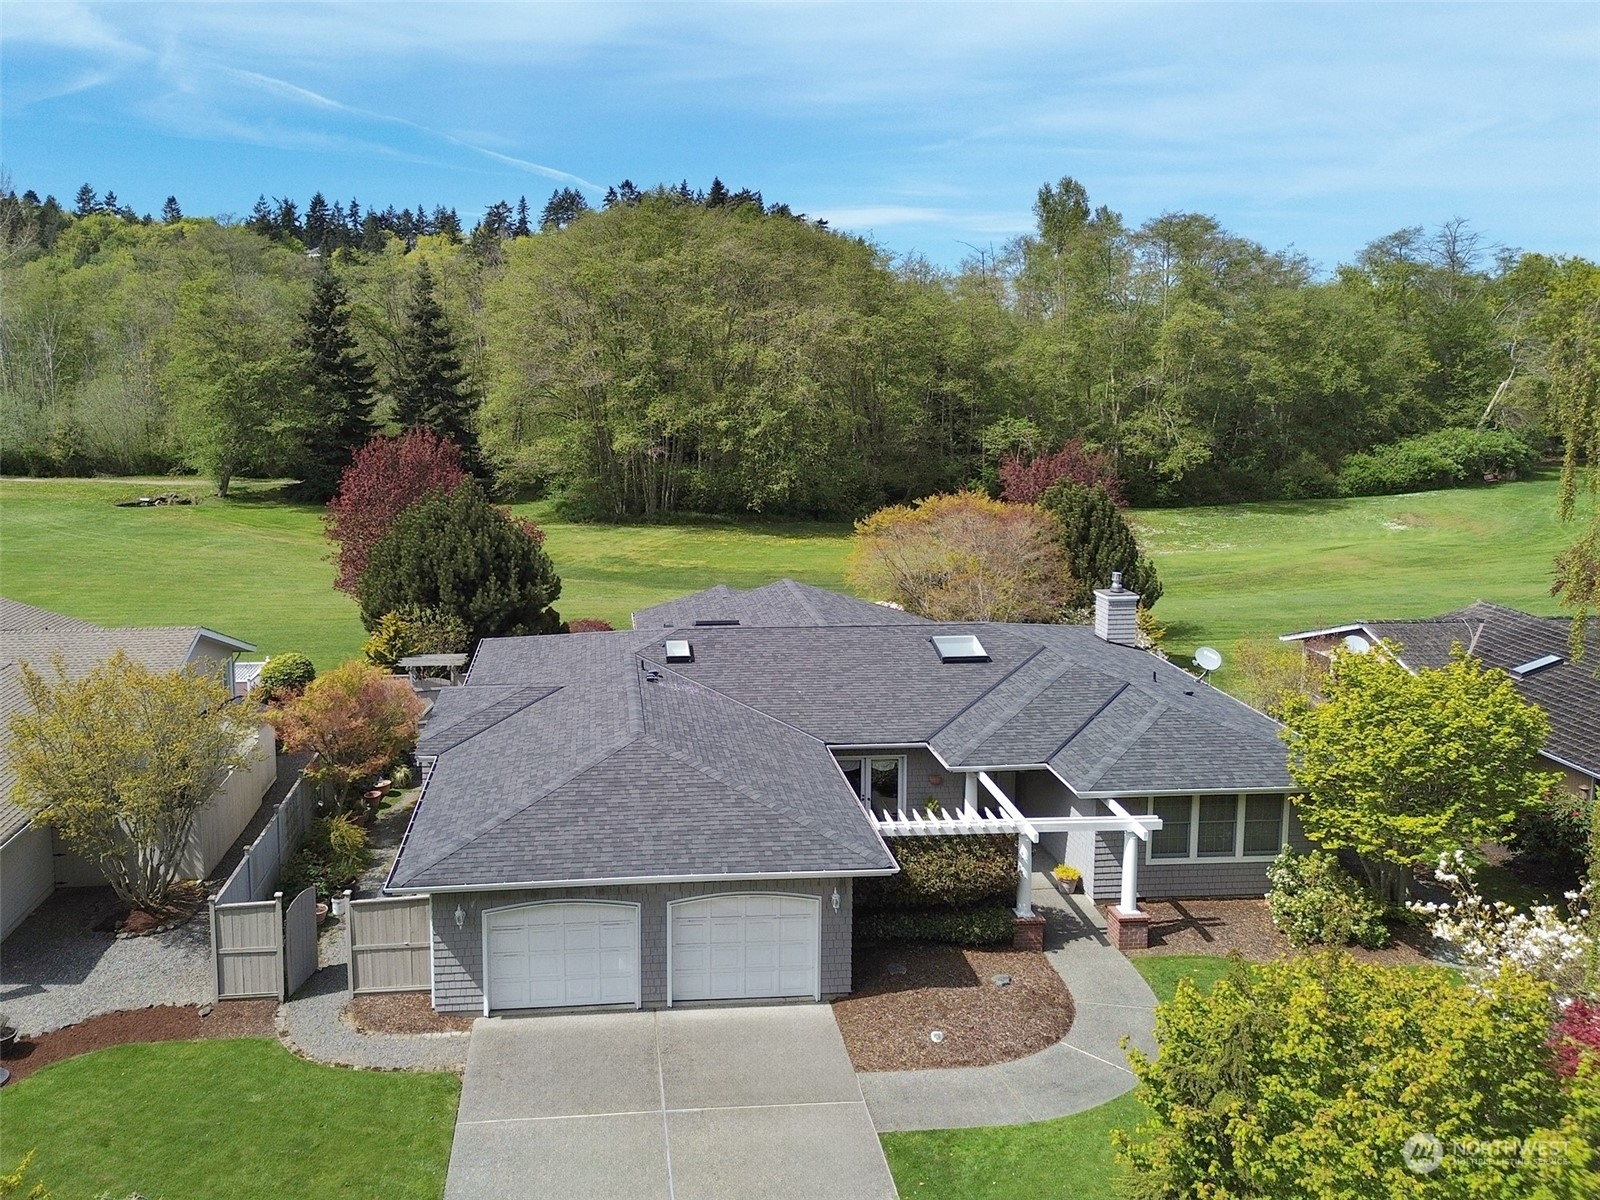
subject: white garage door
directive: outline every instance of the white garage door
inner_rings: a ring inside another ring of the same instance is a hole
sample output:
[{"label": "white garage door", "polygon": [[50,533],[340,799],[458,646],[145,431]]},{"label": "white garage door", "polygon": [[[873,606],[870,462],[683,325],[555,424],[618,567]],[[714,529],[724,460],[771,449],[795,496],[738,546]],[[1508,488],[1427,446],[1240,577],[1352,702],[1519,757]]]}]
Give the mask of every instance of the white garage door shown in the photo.
[{"label": "white garage door", "polygon": [[488,1005],[495,1010],[613,1004],[639,1004],[639,907],[634,905],[587,902],[548,902],[491,912],[487,915]]},{"label": "white garage door", "polygon": [[816,898],[754,893],[719,895],[673,903],[669,909],[672,1001],[818,996],[819,946],[819,903]]}]

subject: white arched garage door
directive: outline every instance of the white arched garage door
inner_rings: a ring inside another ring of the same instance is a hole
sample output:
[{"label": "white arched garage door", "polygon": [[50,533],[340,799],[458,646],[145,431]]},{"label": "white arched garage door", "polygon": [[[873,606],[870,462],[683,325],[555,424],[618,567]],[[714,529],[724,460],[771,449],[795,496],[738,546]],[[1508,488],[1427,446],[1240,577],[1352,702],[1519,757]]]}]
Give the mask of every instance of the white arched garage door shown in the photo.
[{"label": "white arched garage door", "polygon": [[768,893],[733,893],[673,902],[669,907],[670,1002],[696,1000],[807,997],[819,1000],[820,906],[818,898]]},{"label": "white arched garage door", "polygon": [[640,906],[610,902],[540,902],[486,913],[487,1010],[640,1003],[639,953],[640,939]]}]

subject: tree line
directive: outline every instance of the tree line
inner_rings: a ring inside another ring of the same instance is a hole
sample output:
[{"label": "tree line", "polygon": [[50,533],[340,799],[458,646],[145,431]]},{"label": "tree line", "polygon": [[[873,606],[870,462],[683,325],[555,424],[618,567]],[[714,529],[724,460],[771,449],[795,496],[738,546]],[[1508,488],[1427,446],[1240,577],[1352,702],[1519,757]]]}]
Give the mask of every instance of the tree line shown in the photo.
[{"label": "tree line", "polygon": [[[1560,356],[1600,294],[1593,263],[1493,247],[1461,220],[1384,235],[1326,277],[1293,252],[1267,250],[1200,214],[1168,213],[1134,226],[1067,177],[1038,191],[1033,232],[950,271],[885,251],[745,189],[618,185],[593,209],[576,189],[558,189],[536,215],[525,200],[496,202],[469,233],[452,210],[262,199],[241,222],[186,217],[174,197],[155,220],[85,186],[71,208],[5,187],[0,201],[0,466],[16,473],[195,471],[305,476],[308,494],[322,493],[367,433],[425,423],[459,442],[501,494],[555,494],[580,516],[633,520],[689,511],[853,518],[888,503],[979,485],[998,495],[1002,462],[1045,460],[1073,438],[1108,461],[1131,504],[1312,497],[1336,492],[1345,460],[1443,430],[1510,432],[1541,452],[1563,431]],[[352,399],[318,381],[316,327],[336,319],[348,343],[334,372],[361,375]]]}]

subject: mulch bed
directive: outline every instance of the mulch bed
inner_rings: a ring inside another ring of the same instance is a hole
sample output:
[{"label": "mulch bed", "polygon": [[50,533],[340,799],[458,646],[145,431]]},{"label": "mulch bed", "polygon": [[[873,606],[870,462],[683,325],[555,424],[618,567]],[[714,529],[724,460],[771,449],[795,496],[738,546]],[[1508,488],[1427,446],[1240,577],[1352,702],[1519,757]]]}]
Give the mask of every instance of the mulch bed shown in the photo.
[{"label": "mulch bed", "polygon": [[[1206,954],[1225,955],[1235,951],[1248,961],[1265,962],[1296,952],[1285,937],[1272,924],[1265,899],[1223,900],[1143,901],[1140,906],[1151,915],[1148,950],[1132,954]],[[1429,951],[1434,939],[1424,927],[1391,924],[1391,945],[1377,951],[1348,946],[1347,951],[1358,961],[1388,965],[1414,965],[1430,962]]]},{"label": "mulch bed", "polygon": [[209,894],[202,883],[178,883],[169,890],[166,902],[157,909],[149,910],[137,908],[130,909],[121,905],[96,926],[98,930],[131,937],[142,936],[165,931],[186,923],[206,904]]},{"label": "mulch bed", "polygon": [[417,1034],[465,1032],[470,1030],[473,1018],[459,1015],[438,1013],[434,1010],[426,993],[413,992],[363,995],[355,997],[345,1011],[347,1017],[356,1030],[364,1034]]},{"label": "mulch bed", "polygon": [[47,1065],[103,1048],[130,1043],[244,1037],[276,1037],[275,1014],[278,1006],[275,1000],[226,1001],[215,1005],[205,1017],[196,1006],[160,1006],[103,1015],[44,1034],[17,1040],[0,1063],[12,1072],[12,1082],[25,1078]]},{"label": "mulch bed", "polygon": [[[1072,1024],[1074,1010],[1071,995],[1057,972],[1040,952],[962,948],[949,946],[900,946],[857,951],[854,964],[855,993],[833,1002],[834,1013],[853,1064],[859,1072],[988,1065],[1024,1057],[1060,1041]],[[991,977],[1009,974],[1009,986],[996,986]],[[944,1040],[937,1044],[928,1037],[933,1030],[944,1031]],[[904,967],[904,973],[890,973],[893,966]]]}]

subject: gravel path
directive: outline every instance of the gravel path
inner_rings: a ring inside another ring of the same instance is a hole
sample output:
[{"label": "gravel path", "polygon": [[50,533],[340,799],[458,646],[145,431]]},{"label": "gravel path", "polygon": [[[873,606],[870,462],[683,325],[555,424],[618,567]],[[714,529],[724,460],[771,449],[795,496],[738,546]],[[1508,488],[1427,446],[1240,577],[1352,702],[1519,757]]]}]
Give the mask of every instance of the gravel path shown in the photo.
[{"label": "gravel path", "polygon": [[102,1014],[161,1005],[195,1005],[210,1002],[213,990],[208,923],[204,909],[177,929],[134,939],[95,932],[91,927],[113,910],[114,898],[109,888],[65,888],[46,900],[0,947],[0,1007],[9,1023],[25,1036],[50,1031]]}]

